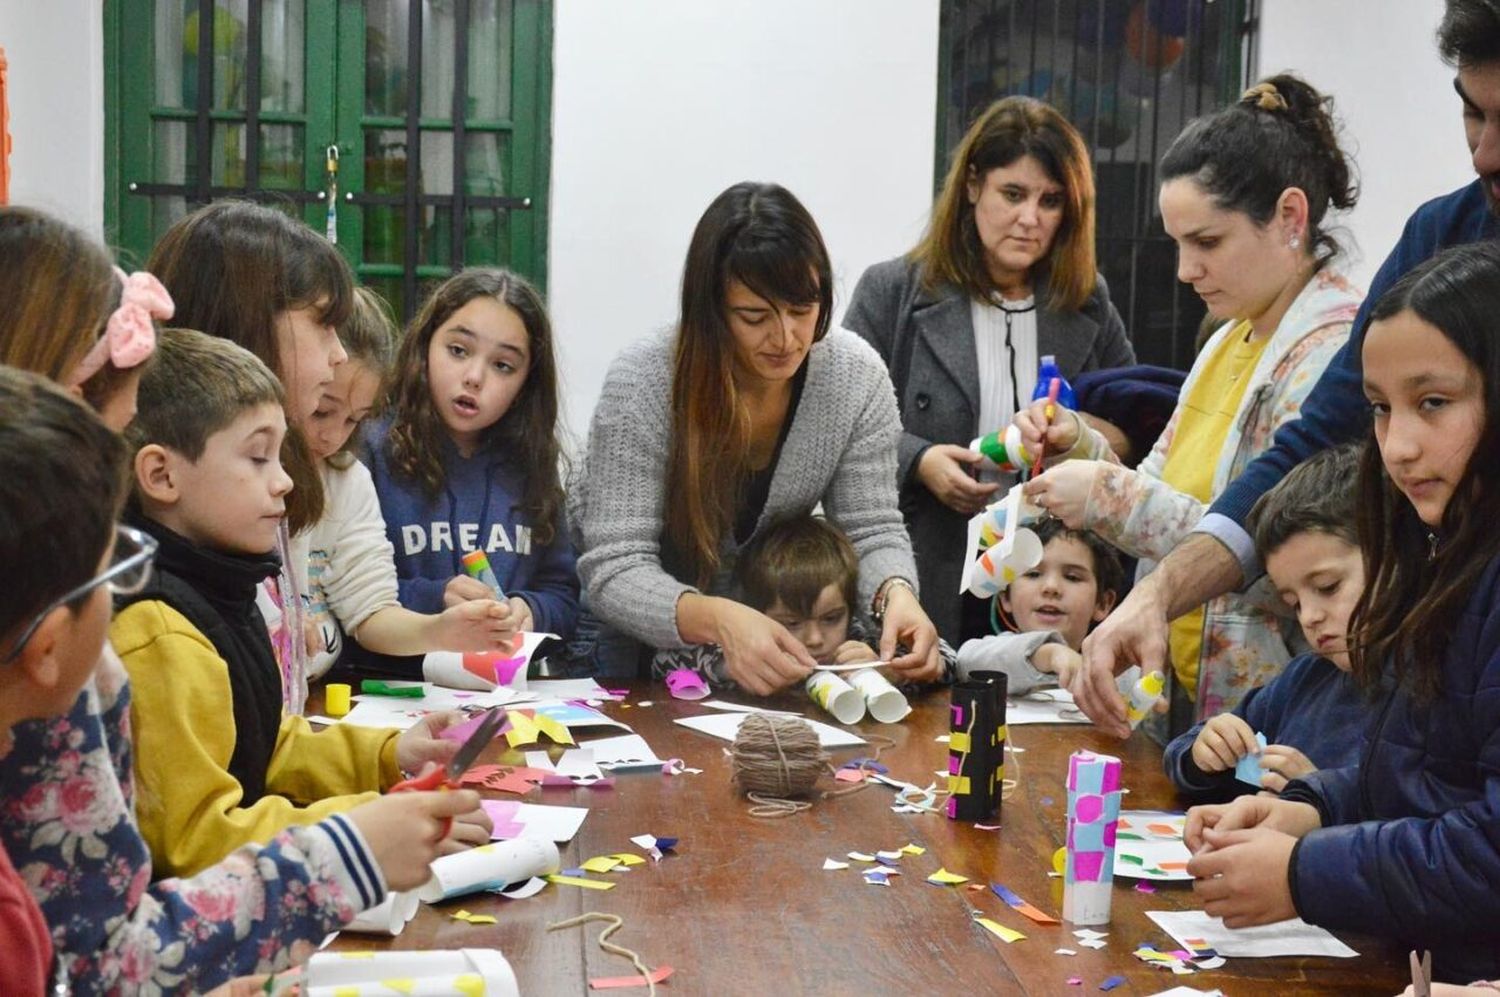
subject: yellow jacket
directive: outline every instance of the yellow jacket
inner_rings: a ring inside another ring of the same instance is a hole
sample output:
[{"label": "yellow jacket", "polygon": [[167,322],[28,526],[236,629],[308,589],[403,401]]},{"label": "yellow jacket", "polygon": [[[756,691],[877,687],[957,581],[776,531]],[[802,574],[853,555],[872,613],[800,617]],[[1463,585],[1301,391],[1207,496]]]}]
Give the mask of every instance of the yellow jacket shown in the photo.
[{"label": "yellow jacket", "polygon": [[250,807],[241,807],[242,787],[227,768],[236,740],[227,663],[205,636],[180,613],[162,601],[141,601],[126,608],[112,620],[109,639],[130,672],[131,712],[138,792],[136,809],[141,832],[150,847],[157,877],[190,876],[218,862],[244,843],[265,843],[287,826],[311,824],[371,799],[401,778],[394,752],[399,731],[339,725],[316,734],[302,717],[286,716],[282,720],[266,780],[266,794]]}]

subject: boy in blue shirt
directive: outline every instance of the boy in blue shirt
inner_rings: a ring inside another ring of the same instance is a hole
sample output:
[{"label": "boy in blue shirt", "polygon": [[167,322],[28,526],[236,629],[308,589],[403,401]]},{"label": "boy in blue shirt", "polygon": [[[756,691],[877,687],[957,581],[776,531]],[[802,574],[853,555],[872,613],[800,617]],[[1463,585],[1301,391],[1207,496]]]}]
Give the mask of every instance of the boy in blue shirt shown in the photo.
[{"label": "boy in blue shirt", "polygon": [[[1219,714],[1191,728],[1170,743],[1164,754],[1164,768],[1182,794],[1200,802],[1217,802],[1257,791],[1257,787],[1236,778],[1236,765],[1248,755],[1259,755],[1259,787],[1278,793],[1288,781],[1318,769],[1356,764],[1369,708],[1349,674],[1350,664],[1346,638],[1350,615],[1364,588],[1363,564],[1354,526],[1358,448],[1349,445],[1324,452],[1300,465],[1255,505],[1250,518],[1257,551],[1280,595],[1293,609],[1313,652],[1297,656],[1268,685],[1252,690],[1232,712]],[[1265,735],[1267,747],[1258,746],[1257,733]]]}]

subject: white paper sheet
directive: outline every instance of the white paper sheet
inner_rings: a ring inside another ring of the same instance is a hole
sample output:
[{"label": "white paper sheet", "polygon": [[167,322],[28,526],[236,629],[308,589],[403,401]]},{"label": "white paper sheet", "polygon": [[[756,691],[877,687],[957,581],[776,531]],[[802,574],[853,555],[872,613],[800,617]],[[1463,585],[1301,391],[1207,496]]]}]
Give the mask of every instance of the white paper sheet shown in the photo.
[{"label": "white paper sheet", "polygon": [[582,679],[536,679],[528,681],[528,689],[542,697],[559,701],[577,699],[582,700],[599,699],[607,695],[604,689],[592,678]]},{"label": "white paper sheet", "polygon": [[588,812],[588,808],[520,803],[514,819],[523,823],[525,827],[519,840],[536,839],[559,843],[571,840],[577,833]]},{"label": "white paper sheet", "polygon": [[699,705],[723,711],[746,713],[762,713],[786,716],[801,716],[801,714],[789,711],[775,710],[744,704],[737,704],[719,700],[706,700],[700,702]]},{"label": "white paper sheet", "polygon": [[654,768],[659,770],[664,763],[654,752],[644,738],[635,734],[586,741],[583,746],[591,751],[595,762],[601,769],[617,771],[639,768]]},{"label": "white paper sheet", "polygon": [[[743,712],[729,712],[725,713],[678,719],[673,722],[727,741],[733,741],[742,722],[748,714]],[[808,720],[818,735],[821,745],[826,748],[859,746],[867,743],[856,734],[816,721]]]},{"label": "white paper sheet", "polygon": [[1007,699],[1006,710],[1006,726],[1018,726],[1032,724],[1090,724],[1089,719],[1078,710],[1070,693],[1060,688],[1043,688],[1034,690],[1026,695]]},{"label": "white paper sheet", "polygon": [[[1175,811],[1121,811],[1117,828],[1114,870],[1116,876],[1163,881],[1189,881],[1194,878],[1184,870],[1163,870],[1159,873],[1147,871],[1159,867],[1161,862],[1187,862],[1193,856],[1181,838],[1186,816]],[[1172,826],[1177,833],[1175,837],[1170,838],[1154,833],[1146,828],[1152,824]],[[1118,837],[1120,832],[1139,835],[1141,840]],[[1126,860],[1124,856],[1133,856],[1141,859],[1140,865]]]},{"label": "white paper sheet", "polygon": [[459,976],[478,976],[486,997],[518,997],[520,993],[514,972],[503,955],[495,949],[463,949],[457,950],[357,952],[320,952],[310,959],[305,970],[302,992],[309,997],[357,997],[393,992],[383,981],[401,980],[401,992],[412,997],[426,997],[476,991],[472,983],[459,984]]},{"label": "white paper sheet", "polygon": [[552,762],[546,750],[524,752],[527,767],[554,772],[558,775],[573,779],[597,780],[603,777],[603,773],[596,762],[593,751],[589,748],[563,750],[556,763]]},{"label": "white paper sheet", "polygon": [[481,891],[496,890],[556,871],[561,867],[558,848],[552,841],[527,838],[512,841],[495,842],[435,859],[431,864],[431,879],[415,892],[421,900],[429,903]]},{"label": "white paper sheet", "polygon": [[1221,956],[1232,958],[1299,956],[1356,957],[1357,953],[1324,929],[1310,925],[1298,918],[1252,928],[1232,929],[1225,927],[1221,919],[1212,917],[1201,911],[1148,912],[1147,916],[1180,944],[1186,946],[1188,939],[1201,939]]}]

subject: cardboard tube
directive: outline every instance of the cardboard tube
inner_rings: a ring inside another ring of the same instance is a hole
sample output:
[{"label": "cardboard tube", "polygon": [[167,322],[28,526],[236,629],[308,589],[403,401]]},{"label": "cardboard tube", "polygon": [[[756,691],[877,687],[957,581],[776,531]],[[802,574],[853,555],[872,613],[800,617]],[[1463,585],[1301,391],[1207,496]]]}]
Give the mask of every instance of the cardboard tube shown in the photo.
[{"label": "cardboard tube", "polygon": [[866,709],[865,696],[834,672],[819,671],[813,674],[806,680],[806,690],[817,704],[832,715],[842,724],[853,724],[863,719]]},{"label": "cardboard tube", "polygon": [[559,852],[554,842],[530,838],[519,838],[514,840],[495,842],[436,859],[431,865],[432,877],[416,892],[420,900],[428,903],[481,891],[498,891],[533,877],[555,872],[560,868]]},{"label": "cardboard tube", "polygon": [[420,901],[414,891],[389,893],[382,903],[359,914],[342,930],[391,936],[398,936],[417,911]]},{"label": "cardboard tube", "polygon": [[895,723],[904,718],[911,710],[906,698],[879,672],[873,668],[852,673],[849,683],[863,695],[872,718],[881,723]]},{"label": "cardboard tube", "polygon": [[494,997],[516,997],[520,993],[513,969],[497,949],[461,949],[454,950],[357,952],[319,952],[308,961],[303,980],[303,993],[310,997],[333,997],[350,993],[390,992],[384,981],[398,979],[403,982],[401,992],[416,997],[478,992]]}]

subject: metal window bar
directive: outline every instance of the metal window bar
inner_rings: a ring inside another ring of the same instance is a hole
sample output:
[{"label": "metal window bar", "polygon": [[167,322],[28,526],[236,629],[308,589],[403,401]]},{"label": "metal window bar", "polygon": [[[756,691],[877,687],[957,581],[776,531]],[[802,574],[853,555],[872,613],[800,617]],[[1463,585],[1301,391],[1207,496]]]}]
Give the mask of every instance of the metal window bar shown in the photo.
[{"label": "metal window bar", "polygon": [[[1079,126],[1090,151],[1099,191],[1096,238],[1099,263],[1142,361],[1183,368],[1191,364],[1203,310],[1200,299],[1176,280],[1175,247],[1162,228],[1156,206],[1157,164],[1181,124],[1234,98],[1248,82],[1247,69],[1255,65],[1258,0],[942,0],[936,184],[941,187],[952,150],[975,117],[995,99],[1019,92],[1049,100]],[[1181,19],[1180,35],[1164,37],[1183,48],[1174,64],[1162,67],[1164,44],[1148,26],[1173,14]],[[1138,19],[1134,41],[1141,57],[1127,56],[1126,25],[1132,12]]]}]

